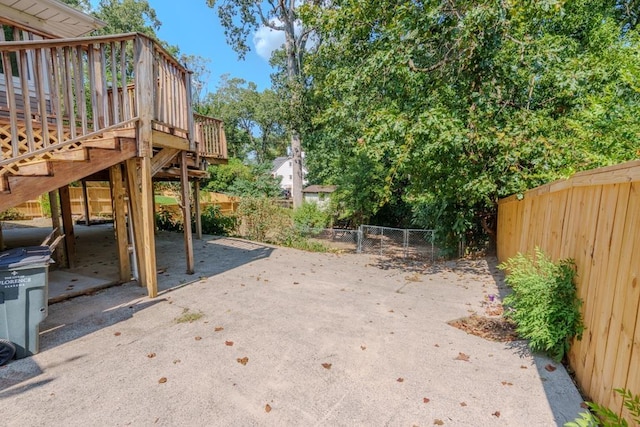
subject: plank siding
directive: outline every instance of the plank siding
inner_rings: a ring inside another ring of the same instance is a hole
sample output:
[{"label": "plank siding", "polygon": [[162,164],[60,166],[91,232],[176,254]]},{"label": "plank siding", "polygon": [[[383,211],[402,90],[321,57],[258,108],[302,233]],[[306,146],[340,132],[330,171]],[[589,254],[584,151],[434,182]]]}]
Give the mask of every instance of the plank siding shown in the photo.
[{"label": "plank siding", "polygon": [[627,388],[634,393],[640,393],[640,298],[638,279],[640,270],[640,160],[623,164],[579,173],[567,180],[555,182],[529,191],[522,196],[505,198],[498,203],[498,257],[501,262],[519,253],[532,253],[537,245],[554,259],[572,258],[576,262],[578,295],[583,301],[582,311],[585,327],[582,340],[574,340],[568,358],[579,386],[588,398],[619,413],[626,414],[621,398],[612,391],[616,388]]}]

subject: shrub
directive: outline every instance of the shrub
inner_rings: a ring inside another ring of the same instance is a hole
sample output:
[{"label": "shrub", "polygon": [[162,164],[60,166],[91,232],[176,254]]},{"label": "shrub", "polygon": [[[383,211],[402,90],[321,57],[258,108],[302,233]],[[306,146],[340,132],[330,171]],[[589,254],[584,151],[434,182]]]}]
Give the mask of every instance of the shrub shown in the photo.
[{"label": "shrub", "polygon": [[201,216],[202,226],[202,231],[204,234],[221,235],[229,235],[234,233],[237,227],[237,219],[232,216],[226,216],[221,213],[219,206],[211,205],[206,207]]},{"label": "shrub", "polygon": [[295,233],[293,229],[293,222],[289,211],[276,205],[270,198],[243,197],[238,208],[238,215],[241,219],[244,236],[252,240],[277,244],[281,244],[291,238]]},{"label": "shrub", "polygon": [[156,225],[159,230],[179,232],[183,230],[183,224],[181,218],[175,218],[172,212],[168,210],[163,207],[161,207],[159,212],[156,212]]},{"label": "shrub", "polygon": [[308,232],[309,230],[327,228],[331,221],[331,215],[315,203],[303,203],[303,205],[293,211],[293,217],[294,223],[297,229],[303,232]]},{"label": "shrub", "polygon": [[545,352],[557,361],[561,360],[569,349],[571,339],[575,336],[581,339],[583,328],[580,310],[582,302],[577,296],[574,282],[575,272],[575,263],[571,260],[562,260],[554,264],[540,249],[536,248],[534,258],[520,254],[499,265],[500,269],[507,270],[508,275],[506,281],[514,291],[503,300],[508,309],[504,314],[516,322],[518,334],[527,339],[532,350]]},{"label": "shrub", "polygon": [[23,215],[18,211],[15,209],[11,208],[5,211],[1,212],[0,213],[0,221],[4,221],[19,220],[25,219],[24,215]]},{"label": "shrub", "polygon": [[[591,412],[585,412],[580,414],[574,421],[565,423],[565,427],[594,427],[598,426],[609,427],[625,427],[629,426],[629,422],[614,412],[610,409],[591,402],[586,403]],[[616,393],[620,394],[623,398],[623,405],[628,409],[631,416],[633,417],[634,425],[640,425],[640,395],[633,395],[629,390],[623,389],[614,389]]]}]

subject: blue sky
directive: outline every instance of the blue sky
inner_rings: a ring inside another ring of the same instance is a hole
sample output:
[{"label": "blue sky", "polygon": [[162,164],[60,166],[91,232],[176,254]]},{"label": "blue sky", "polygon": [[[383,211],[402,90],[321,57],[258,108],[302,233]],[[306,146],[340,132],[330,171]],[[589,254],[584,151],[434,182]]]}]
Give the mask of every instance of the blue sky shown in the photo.
[{"label": "blue sky", "polygon": [[[210,8],[206,5],[206,0],[148,0],[162,24],[158,34],[159,38],[173,45],[177,45],[182,53],[189,55],[198,55],[209,60],[208,66],[210,73],[208,80],[208,92],[213,92],[218,85],[221,75],[228,74],[232,77],[237,77],[256,83],[260,91],[271,87],[270,75],[272,71],[267,59],[273,47],[279,44],[276,35],[261,30],[258,41],[262,57],[256,53],[253,36],[249,42],[252,50],[248,53],[243,61],[239,60],[237,54],[227,45],[223,31],[218,18],[216,9]],[[97,0],[91,0],[92,4],[96,4]]]}]

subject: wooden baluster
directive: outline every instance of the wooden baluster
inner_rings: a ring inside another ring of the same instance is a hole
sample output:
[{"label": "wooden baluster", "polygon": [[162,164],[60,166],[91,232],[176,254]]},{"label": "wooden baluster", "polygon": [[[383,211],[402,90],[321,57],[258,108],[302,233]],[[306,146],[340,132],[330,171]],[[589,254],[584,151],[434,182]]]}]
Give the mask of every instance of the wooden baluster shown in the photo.
[{"label": "wooden baluster", "polygon": [[25,126],[25,130],[27,143],[27,151],[32,152],[36,150],[33,134],[33,120],[31,112],[31,103],[28,78],[29,77],[29,73],[27,57],[27,51],[21,49],[18,53],[19,58],[18,69],[20,85],[20,89],[22,94],[24,115],[23,120]]},{"label": "wooden baluster", "polygon": [[[76,126],[76,121],[75,110],[73,100],[74,99],[73,92],[73,83],[72,68],[70,56],[71,56],[70,47],[63,47],[64,57],[64,63],[61,70],[64,72],[65,85],[65,111],[67,118],[68,116],[71,139],[76,138],[77,131]],[[65,138],[60,138],[59,143],[63,142]]]},{"label": "wooden baluster", "polygon": [[44,85],[46,77],[45,78],[46,68],[42,65],[47,63],[43,59],[44,52],[43,49],[36,49],[34,54],[35,60],[34,68],[36,88],[36,96],[38,100],[38,112],[40,119],[42,130],[42,136],[41,147],[46,147],[50,145],[49,130],[48,124],[47,93]]},{"label": "wooden baluster", "polygon": [[124,120],[120,117],[119,94],[118,86],[116,54],[116,44],[111,42],[110,47],[111,76],[111,92],[112,108],[111,115],[112,113],[112,118],[111,122],[115,124]]},{"label": "wooden baluster", "polygon": [[97,90],[99,89],[98,95],[99,103],[99,126],[102,128],[110,126],[109,116],[108,111],[107,84],[106,61],[105,43],[100,44],[98,59],[99,61],[99,66],[97,69],[99,73],[97,77],[98,85]]},{"label": "wooden baluster", "polygon": [[13,85],[12,69],[10,57],[10,52],[2,52],[2,62],[4,73],[7,98],[7,105],[9,109],[11,136],[11,156],[15,157],[19,155],[19,139],[17,123],[17,108],[14,88]]},{"label": "wooden baluster", "polygon": [[96,57],[97,48],[92,44],[88,46],[87,55],[87,64],[89,71],[89,86],[90,98],[93,126],[93,131],[98,131],[100,125],[99,118],[98,103],[99,105],[98,97],[99,91],[98,87],[100,86],[97,82],[97,75],[100,72],[96,69],[98,65]]}]

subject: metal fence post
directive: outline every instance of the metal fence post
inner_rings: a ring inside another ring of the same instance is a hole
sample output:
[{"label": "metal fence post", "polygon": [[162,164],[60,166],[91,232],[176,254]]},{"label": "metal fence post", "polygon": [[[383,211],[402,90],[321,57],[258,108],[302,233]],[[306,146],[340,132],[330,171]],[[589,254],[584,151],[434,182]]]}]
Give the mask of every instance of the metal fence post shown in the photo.
[{"label": "metal fence post", "polygon": [[403,256],[406,260],[407,256],[409,243],[409,231],[408,229],[404,229],[403,232]]},{"label": "metal fence post", "polygon": [[363,231],[363,227],[361,224],[358,228],[357,237],[357,253],[362,253],[362,249]]}]

